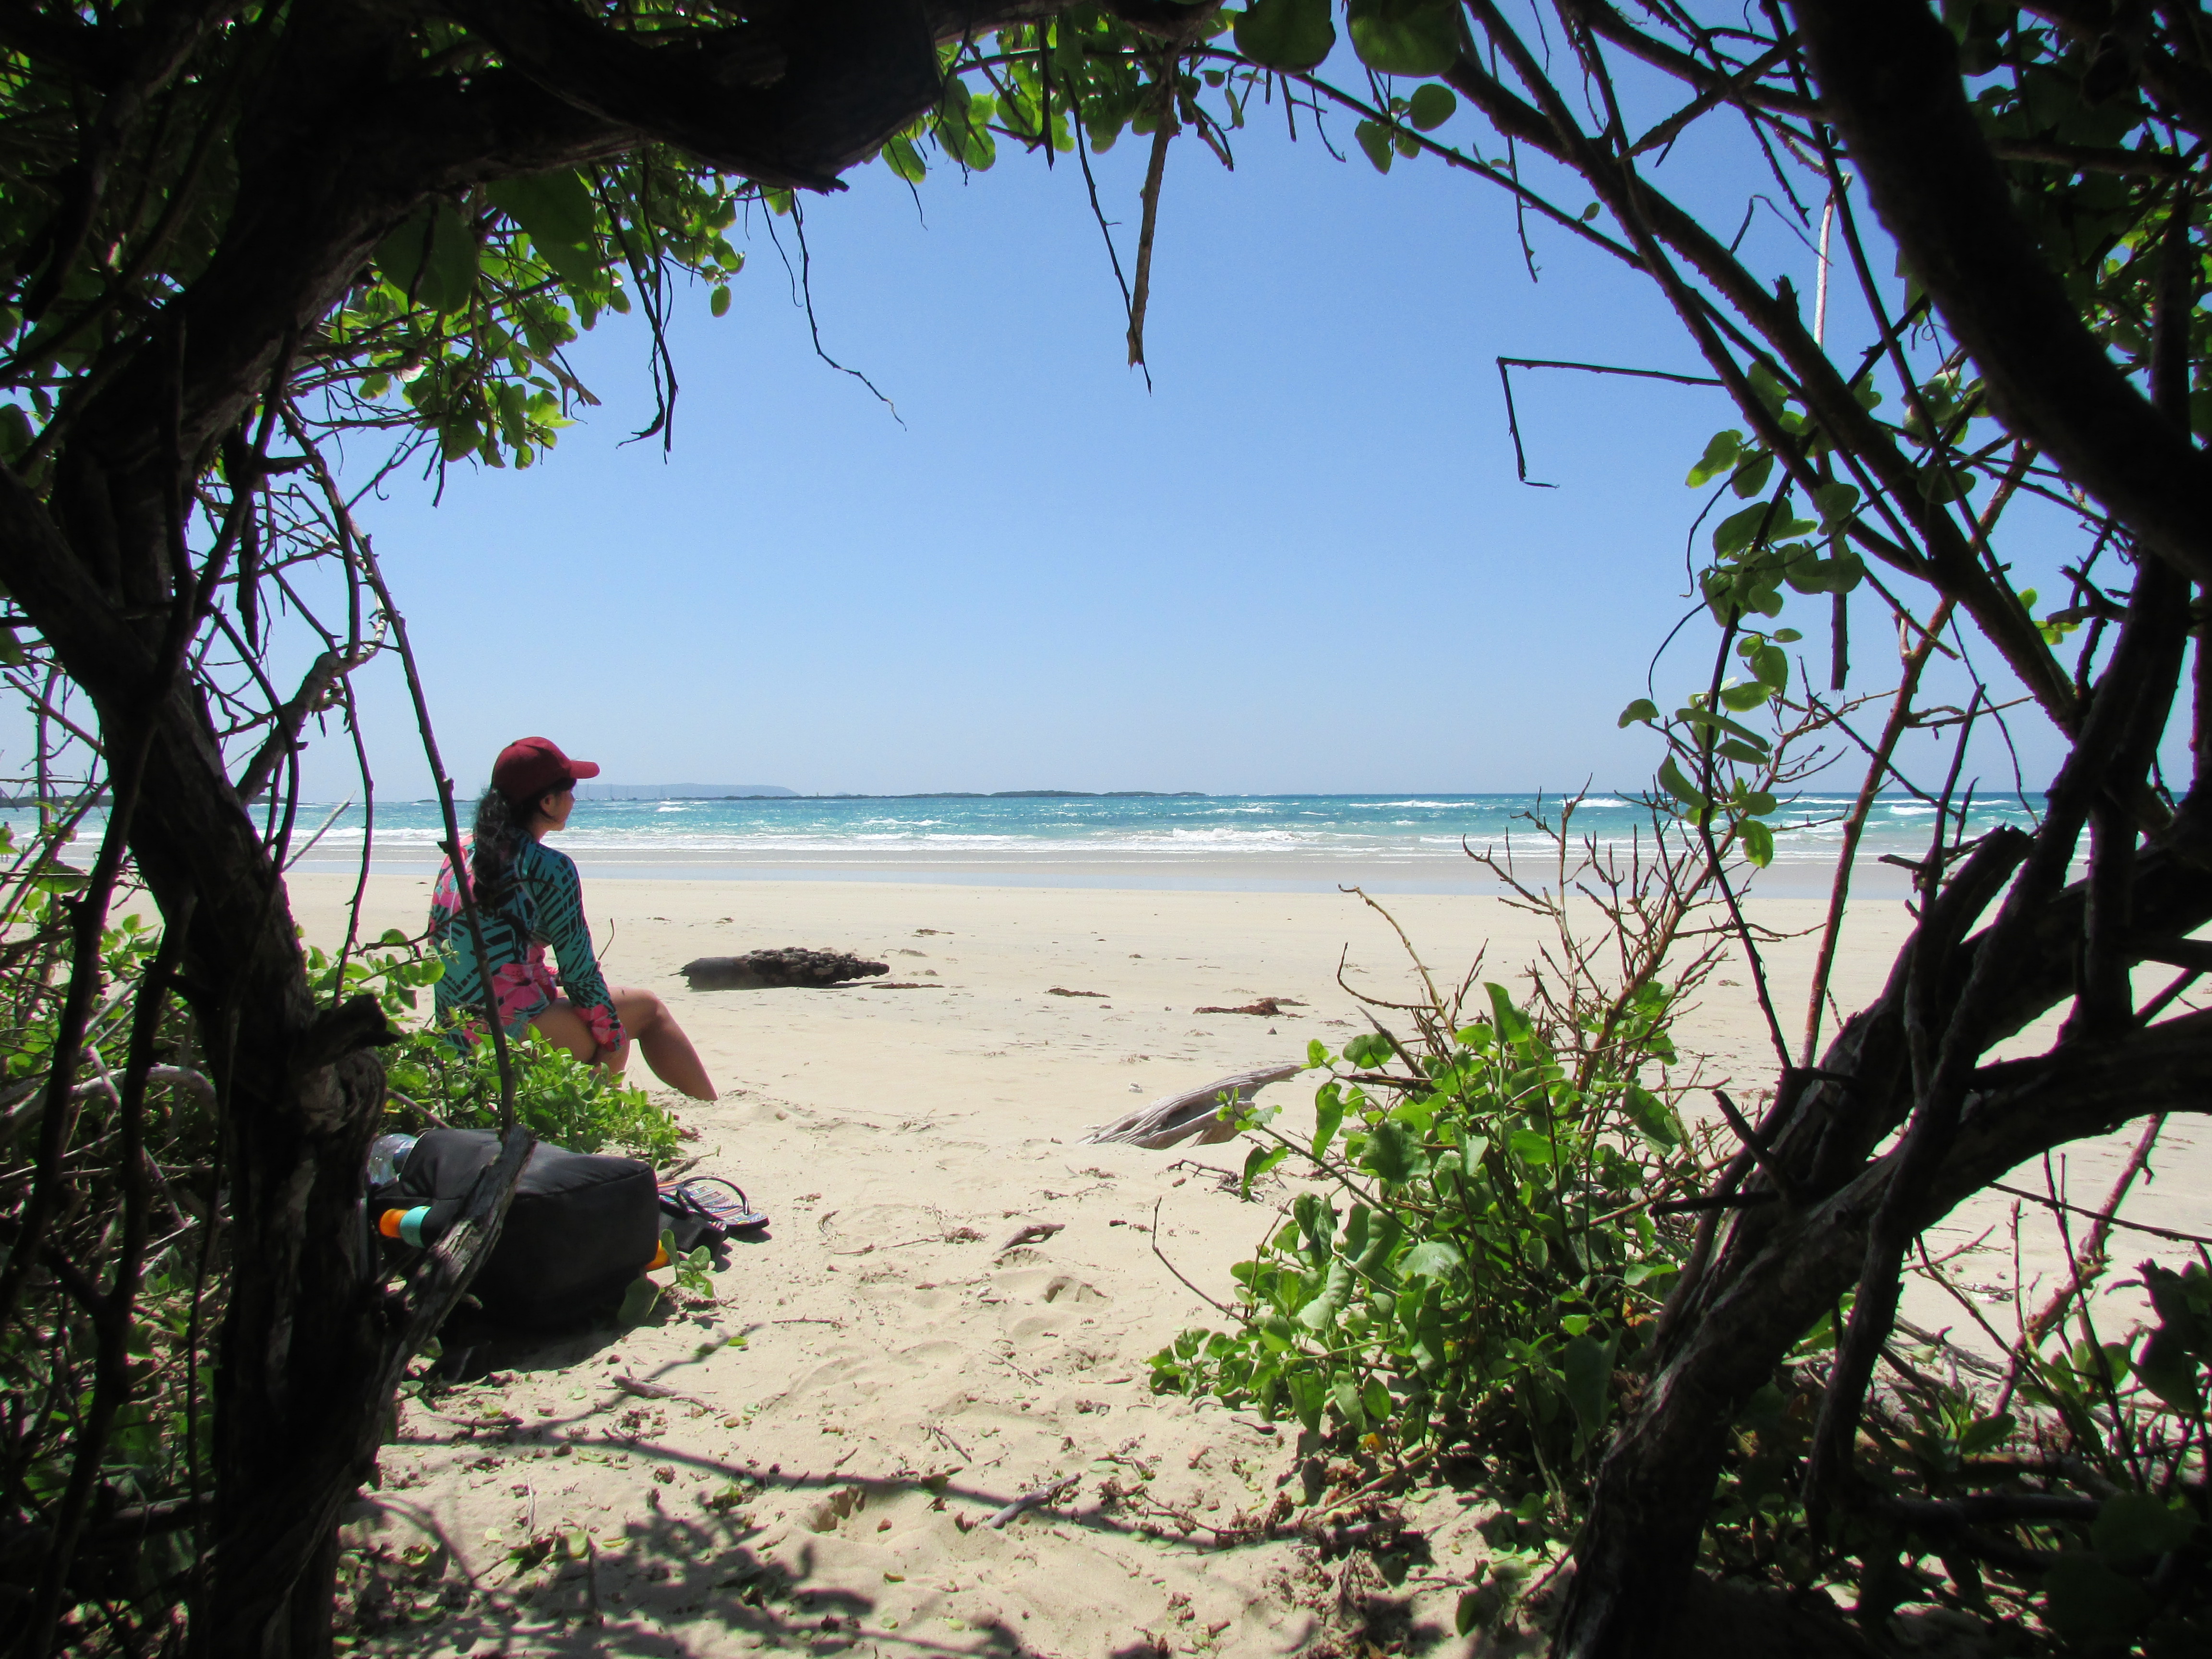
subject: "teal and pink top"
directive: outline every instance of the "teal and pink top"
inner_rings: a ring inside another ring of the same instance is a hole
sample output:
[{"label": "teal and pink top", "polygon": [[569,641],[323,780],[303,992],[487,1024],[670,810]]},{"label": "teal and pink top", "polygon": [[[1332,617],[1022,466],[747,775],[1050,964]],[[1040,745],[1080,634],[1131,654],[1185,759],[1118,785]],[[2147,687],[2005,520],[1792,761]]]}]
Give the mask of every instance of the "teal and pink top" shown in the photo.
[{"label": "teal and pink top", "polygon": [[[621,1042],[625,1036],[596,958],[581,902],[580,881],[573,860],[526,836],[514,855],[506,900],[499,908],[480,907],[479,915],[502,1028],[514,1036],[556,1000],[556,976],[545,963],[549,945],[558,964],[558,986],[604,1049]],[[449,859],[441,867],[433,890],[429,940],[446,962],[446,972],[434,988],[439,1025],[445,1029],[455,1015],[465,1023],[480,1018],[484,1001],[483,980]]]}]

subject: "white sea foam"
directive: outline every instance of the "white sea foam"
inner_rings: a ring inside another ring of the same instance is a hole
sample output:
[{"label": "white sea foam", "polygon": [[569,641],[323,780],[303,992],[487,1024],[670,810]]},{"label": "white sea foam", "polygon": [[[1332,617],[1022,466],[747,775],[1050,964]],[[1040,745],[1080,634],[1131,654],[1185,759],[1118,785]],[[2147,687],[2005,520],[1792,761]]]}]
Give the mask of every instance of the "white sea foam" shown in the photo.
[{"label": "white sea foam", "polygon": [[[1540,855],[1548,845],[1522,817],[1539,805],[1534,795],[1476,797],[1189,797],[964,798],[585,802],[553,845],[600,869],[628,864],[696,870],[781,867],[988,871],[1164,869],[1202,880],[1206,871],[1275,867],[1329,881],[1365,865],[1453,883],[1474,880],[1462,847]],[[1777,862],[1803,871],[1833,859],[1851,795],[1801,796],[1776,814]],[[428,862],[444,832],[434,802],[380,802],[375,836],[387,860]],[[1616,851],[1650,844],[1654,830],[1643,806],[1609,794],[1583,799],[1574,821],[1578,833]],[[1893,795],[1879,799],[1861,841],[1861,857],[1920,851],[1934,808]],[[359,857],[359,811],[341,817],[309,855],[319,866]],[[1969,833],[2028,818],[2016,804],[1977,802]],[[302,820],[327,811],[302,804]]]}]

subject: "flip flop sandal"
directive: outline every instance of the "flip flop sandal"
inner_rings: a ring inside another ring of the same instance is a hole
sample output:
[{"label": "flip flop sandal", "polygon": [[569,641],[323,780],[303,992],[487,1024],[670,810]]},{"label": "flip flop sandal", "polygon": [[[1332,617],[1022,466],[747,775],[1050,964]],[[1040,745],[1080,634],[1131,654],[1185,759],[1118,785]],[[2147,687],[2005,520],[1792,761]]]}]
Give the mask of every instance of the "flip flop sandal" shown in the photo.
[{"label": "flip flop sandal", "polygon": [[720,1177],[698,1176],[663,1191],[665,1195],[703,1218],[721,1233],[733,1233],[768,1225],[769,1215],[752,1207],[744,1190],[733,1182]]}]

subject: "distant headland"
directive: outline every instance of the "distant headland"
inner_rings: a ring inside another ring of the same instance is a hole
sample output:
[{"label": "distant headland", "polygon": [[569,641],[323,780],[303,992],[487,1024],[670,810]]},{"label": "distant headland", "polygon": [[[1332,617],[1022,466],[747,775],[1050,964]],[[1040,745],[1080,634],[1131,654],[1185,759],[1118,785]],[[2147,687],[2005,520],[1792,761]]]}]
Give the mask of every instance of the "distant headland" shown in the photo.
[{"label": "distant headland", "polygon": [[665,801],[743,799],[857,800],[1121,799],[1205,799],[1203,791],[1163,792],[1136,790],[1096,792],[1059,789],[1013,790],[995,792],[940,791],[888,794],[842,793],[806,795],[781,786],[758,784],[714,785],[690,783],[643,785],[580,783],[575,792],[579,799],[586,801],[645,800]]},{"label": "distant headland", "polygon": [[770,784],[726,784],[684,783],[635,785],[584,782],[577,784],[576,796],[582,800],[647,800],[752,799],[793,798],[798,793],[785,787]]}]

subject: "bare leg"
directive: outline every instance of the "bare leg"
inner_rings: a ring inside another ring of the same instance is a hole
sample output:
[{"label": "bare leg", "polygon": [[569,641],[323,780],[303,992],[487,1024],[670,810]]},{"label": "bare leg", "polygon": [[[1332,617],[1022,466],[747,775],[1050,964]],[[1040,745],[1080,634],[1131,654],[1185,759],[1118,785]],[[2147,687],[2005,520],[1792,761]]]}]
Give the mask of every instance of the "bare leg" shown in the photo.
[{"label": "bare leg", "polygon": [[540,1037],[552,1045],[568,1049],[580,1060],[590,1063],[599,1058],[599,1045],[583,1018],[565,999],[556,1000],[531,1019],[532,1028]]},{"label": "bare leg", "polygon": [[641,1050],[648,1066],[663,1083],[695,1099],[712,1102],[719,1096],[691,1042],[659,995],[648,990],[623,987],[609,988],[625,1031]]}]

